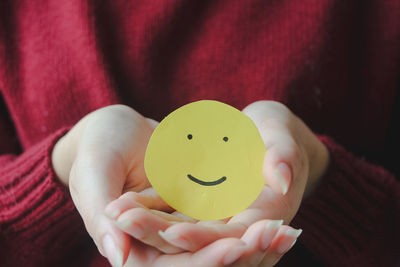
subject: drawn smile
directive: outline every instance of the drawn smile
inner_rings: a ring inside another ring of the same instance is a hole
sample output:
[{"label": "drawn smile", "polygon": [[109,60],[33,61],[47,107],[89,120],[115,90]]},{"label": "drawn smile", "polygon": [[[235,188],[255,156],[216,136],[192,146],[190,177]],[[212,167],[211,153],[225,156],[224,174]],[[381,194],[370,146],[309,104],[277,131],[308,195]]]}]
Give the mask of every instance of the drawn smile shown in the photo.
[{"label": "drawn smile", "polygon": [[217,180],[208,182],[200,180],[189,174],[186,176],[192,181],[201,185],[206,186],[210,186],[217,185],[225,181],[227,178],[224,176]]}]

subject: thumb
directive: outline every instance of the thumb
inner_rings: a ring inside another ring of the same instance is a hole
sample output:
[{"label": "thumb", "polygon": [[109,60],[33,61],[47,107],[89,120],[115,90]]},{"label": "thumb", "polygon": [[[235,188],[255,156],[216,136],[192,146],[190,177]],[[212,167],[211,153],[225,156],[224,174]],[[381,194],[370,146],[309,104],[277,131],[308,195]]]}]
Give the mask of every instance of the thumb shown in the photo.
[{"label": "thumb", "polygon": [[[144,151],[144,146],[140,146],[136,147],[134,160],[130,163],[135,167],[130,169],[126,169],[126,161],[121,158],[121,154],[115,151],[114,146],[109,146],[106,142],[98,145],[91,145],[87,147],[82,147],[72,167],[69,181],[69,185],[72,198],[85,224],[86,229],[94,241],[102,255],[107,257],[110,262],[113,266],[121,266],[127,259],[130,247],[130,237],[117,228],[114,224],[104,213],[105,207],[112,201],[118,198],[127,186],[132,190],[140,191],[149,186],[145,175],[143,163]],[[147,143],[144,137],[137,141],[141,144]]]},{"label": "thumb", "polygon": [[294,181],[294,177],[299,173],[303,165],[302,161],[305,157],[302,156],[302,151],[296,142],[289,127],[292,119],[292,114],[285,106],[279,103],[271,101],[260,101],[252,104],[245,108],[242,112],[252,119],[259,131],[266,148],[266,152],[263,163],[263,175],[268,186],[277,194],[286,195],[290,190],[291,185]]},{"label": "thumb", "polygon": [[[105,153],[91,155],[83,155],[77,158],[72,167],[71,172],[69,185],[72,198],[84,222],[86,228],[102,255],[108,258],[110,262],[113,266],[121,266],[128,256],[129,248],[129,238],[112,223],[104,214],[104,209],[107,204],[120,196],[124,183],[124,174],[122,168],[118,168],[118,164],[115,159],[110,158]],[[111,162],[105,165],[104,162]]]},{"label": "thumb", "polygon": [[[266,146],[266,152],[263,163],[263,175],[267,183],[275,193],[283,195],[287,194],[294,181],[295,174],[299,173],[301,162],[300,151],[297,145],[293,140],[293,139],[281,132],[281,137],[270,142],[270,146]],[[263,134],[266,138],[270,138],[271,130]]]}]

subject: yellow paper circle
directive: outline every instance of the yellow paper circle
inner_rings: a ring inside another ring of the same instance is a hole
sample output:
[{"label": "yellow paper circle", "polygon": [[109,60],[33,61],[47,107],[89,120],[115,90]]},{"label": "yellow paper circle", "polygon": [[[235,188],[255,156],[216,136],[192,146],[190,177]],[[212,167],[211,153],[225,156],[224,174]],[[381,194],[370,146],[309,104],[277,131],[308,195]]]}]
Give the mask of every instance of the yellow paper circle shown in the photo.
[{"label": "yellow paper circle", "polygon": [[262,175],[262,165],[265,152],[265,146],[257,129],[252,120],[240,111],[226,104],[210,100],[202,100],[185,105],[169,114],[157,127],[151,137],[147,147],[144,164],[147,177],[153,187],[166,203],[178,211],[186,215],[199,220],[217,220],[232,216],[246,209],[256,200],[264,185],[264,179]]}]

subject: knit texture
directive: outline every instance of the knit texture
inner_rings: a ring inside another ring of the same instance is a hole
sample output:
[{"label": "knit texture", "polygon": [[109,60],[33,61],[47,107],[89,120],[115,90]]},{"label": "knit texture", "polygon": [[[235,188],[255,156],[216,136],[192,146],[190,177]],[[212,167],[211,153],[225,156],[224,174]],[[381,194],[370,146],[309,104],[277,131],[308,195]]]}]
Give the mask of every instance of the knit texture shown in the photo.
[{"label": "knit texture", "polygon": [[302,243],[326,266],[395,266],[400,263],[400,259],[397,254],[398,246],[390,240],[400,235],[399,229],[400,191],[400,185],[396,180],[394,176],[382,168],[356,158],[328,137],[320,137],[330,150],[331,159],[330,166],[317,190],[312,197],[304,200],[293,224],[303,229]]},{"label": "knit texture", "polygon": [[2,238],[2,256],[0,262],[2,266],[38,266],[42,264],[56,264],[58,260],[80,242],[83,225],[78,217],[67,188],[59,182],[52,169],[51,162],[51,152],[56,141],[68,130],[60,129],[19,156],[5,155],[0,157],[1,166],[0,173],[0,222]]},{"label": "knit texture", "polygon": [[310,266],[311,261],[330,266],[393,266],[397,264],[394,249],[398,247],[399,233],[395,226],[399,224],[399,182],[386,168],[399,174],[397,158],[388,156],[390,151],[399,152],[399,133],[396,129],[400,116],[395,103],[399,97],[398,86],[400,74],[400,2],[396,0],[367,0],[363,1],[317,0],[272,1],[258,0],[211,1],[159,0],[112,1],[74,0],[64,1],[2,0],[0,7],[0,266],[88,265],[97,266],[105,263],[90,239],[64,185],[58,183],[50,164],[51,149],[65,131],[90,112],[105,106],[118,103],[129,105],[144,116],[159,120],[181,105],[201,99],[219,100],[241,109],[255,101],[267,99],[283,102],[315,132],[327,137],[321,137],[332,153],[330,168],[314,195],[304,201],[293,223],[304,230],[295,248],[279,264]]}]

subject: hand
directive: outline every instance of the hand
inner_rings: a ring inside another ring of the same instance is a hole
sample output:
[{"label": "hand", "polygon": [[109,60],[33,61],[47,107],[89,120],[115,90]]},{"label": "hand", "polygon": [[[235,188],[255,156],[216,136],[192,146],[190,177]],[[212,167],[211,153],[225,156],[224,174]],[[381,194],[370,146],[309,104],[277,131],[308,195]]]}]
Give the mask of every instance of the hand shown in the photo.
[{"label": "hand", "polygon": [[115,262],[126,260],[129,250],[129,237],[114,225],[104,214],[104,209],[107,204],[121,196],[124,191],[140,191],[150,186],[142,168],[145,150],[149,138],[154,129],[154,125],[151,120],[146,119],[129,107],[121,105],[115,105],[100,109],[89,114],[80,121],[61,139],[57,143],[53,150],[52,161],[55,172],[61,181],[69,187],[72,198],[83,220],[87,230],[102,254]]},{"label": "hand", "polygon": [[[259,197],[250,208],[233,217],[224,224],[220,222],[200,223],[180,223],[172,222],[163,216],[155,215],[150,211],[135,205],[140,201],[131,197],[122,198],[113,202],[106,210],[110,215],[112,211],[124,212],[121,216],[113,217],[117,222],[120,228],[151,247],[155,247],[166,253],[176,253],[180,251],[188,251],[195,252],[218,240],[228,237],[241,237],[255,222],[267,219],[283,219],[287,225],[296,213],[303,197],[311,194],[327,167],[329,157],[327,149],[319,140],[305,125],[302,121],[293,114],[282,104],[270,101],[262,101],[251,104],[242,111],[253,120],[260,132],[267,149],[266,155],[264,159],[263,172],[266,182],[262,192]],[[299,232],[288,230],[285,236],[297,237]],[[141,236],[135,235],[135,231],[130,231],[136,227],[141,227]],[[161,233],[162,237],[156,234],[159,230],[166,231]],[[265,257],[265,261],[270,261],[271,257]]]},{"label": "hand", "polygon": [[[117,200],[108,205],[106,209],[107,214],[120,214],[113,218],[119,227],[132,236],[129,257],[125,266],[233,266],[256,266],[263,260],[263,266],[270,266],[279,260],[282,255],[292,247],[301,231],[292,228],[288,226],[282,226],[282,220],[260,220],[247,227],[244,234],[240,237],[223,237],[232,229],[226,229],[225,222],[205,221],[194,224],[194,220],[176,212],[172,214],[162,212],[158,210],[148,209],[153,208],[169,209],[167,205],[162,201],[153,189],[149,188],[140,193],[132,192],[127,192]],[[184,239],[174,234],[162,232],[170,226],[192,229],[194,236],[188,241],[200,241],[200,244],[190,244]],[[204,235],[217,240],[202,247],[202,242],[208,239],[202,239]],[[188,252],[181,248],[185,246],[194,250]],[[172,239],[174,244],[178,243],[177,248],[168,241]],[[239,225],[232,224],[229,226],[233,229]],[[192,225],[197,226],[197,233]],[[158,235],[155,230],[160,229]],[[146,204],[149,208],[142,206]]]}]

